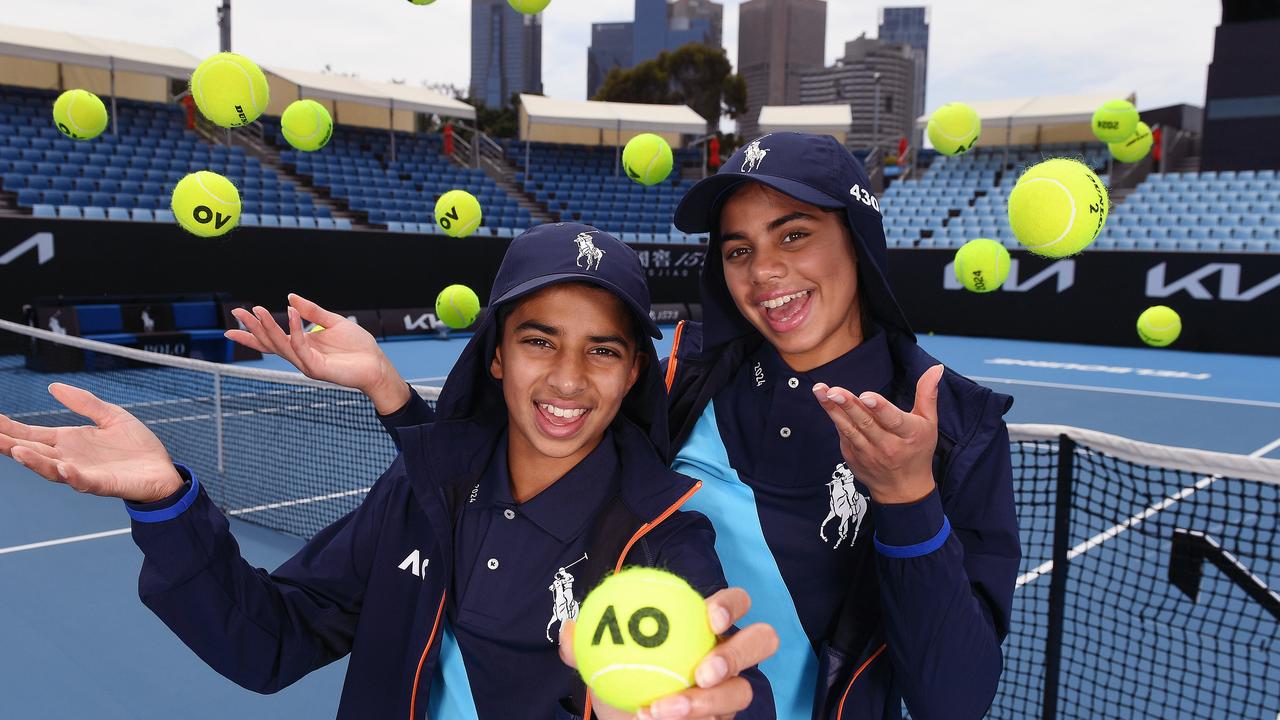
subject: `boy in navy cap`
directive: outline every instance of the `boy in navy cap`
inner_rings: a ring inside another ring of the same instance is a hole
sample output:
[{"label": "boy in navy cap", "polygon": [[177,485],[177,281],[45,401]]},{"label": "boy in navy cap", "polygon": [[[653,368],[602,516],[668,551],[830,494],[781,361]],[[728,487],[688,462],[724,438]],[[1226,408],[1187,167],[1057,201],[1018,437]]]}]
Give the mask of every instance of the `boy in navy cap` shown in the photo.
[{"label": "boy in navy cap", "polygon": [[677,208],[675,224],[685,232],[711,234],[701,279],[702,322],[679,325],[666,368],[675,469],[704,481],[704,488],[690,504],[711,519],[728,581],[754,597],[753,618],[773,624],[782,639],[778,654],[761,665],[772,685],[779,715],[791,718],[898,718],[903,701],[915,718],[979,718],[987,711],[999,680],[1020,551],[1013,499],[1008,432],[1002,419],[1012,400],[945,369],[920,348],[889,287],[882,215],[864,170],[848,150],[830,136],[774,132],[745,145],[715,174],[692,187]]},{"label": "boy in navy cap", "polygon": [[[145,554],[139,589],[142,600],[212,668],[248,689],[270,693],[349,653],[351,657],[338,715],[344,718],[569,718],[591,713],[589,699],[576,673],[559,659],[560,629],[571,622],[585,593],[610,570],[629,564],[665,567],[705,593],[713,630],[725,634],[750,605],[745,592],[725,587],[709,522],[697,513],[679,512],[700,485],[667,469],[661,455],[668,443],[662,383],[651,337],[661,335],[648,315],[649,295],[637,258],[629,247],[589,225],[561,224],[534,228],[512,242],[495,281],[489,307],[450,375],[433,414],[388,365],[361,365],[372,339],[354,324],[293,296],[288,337],[266,312],[238,313],[250,331],[237,339],[280,353],[314,376],[339,378],[365,389],[394,433],[401,453],[356,510],[319,533],[271,575],[245,564],[223,516],[188,468],[173,464],[157,438],[132,415],[80,389],[55,383],[50,392],[97,426],[37,429],[0,416],[0,451],[45,477],[83,491],[126,499],[135,541]],[[770,690],[755,665],[777,646],[769,627],[757,624],[732,635],[698,666],[698,687],[661,701],[663,709],[639,717],[775,717]],[[328,327],[316,336],[302,333],[302,316]],[[610,707],[595,708],[601,719],[628,717]],[[406,427],[410,414],[423,423]]]}]

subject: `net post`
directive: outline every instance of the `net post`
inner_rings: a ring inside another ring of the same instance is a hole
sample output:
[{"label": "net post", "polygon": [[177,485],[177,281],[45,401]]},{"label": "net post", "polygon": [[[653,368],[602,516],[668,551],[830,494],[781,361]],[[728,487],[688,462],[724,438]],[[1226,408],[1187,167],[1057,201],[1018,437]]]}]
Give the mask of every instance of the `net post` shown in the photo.
[{"label": "net post", "polygon": [[222,392],[221,373],[215,371],[213,375],[214,391],[214,409],[216,429],[216,442],[217,466],[219,474],[225,473],[224,458],[224,430],[222,404]]},{"label": "net post", "polygon": [[1067,558],[1070,541],[1070,516],[1072,501],[1076,442],[1063,433],[1059,438],[1058,470],[1055,499],[1055,515],[1047,632],[1045,650],[1045,667],[1044,690],[1041,714],[1042,720],[1055,720],[1057,711],[1063,634],[1064,630],[1068,562]]}]

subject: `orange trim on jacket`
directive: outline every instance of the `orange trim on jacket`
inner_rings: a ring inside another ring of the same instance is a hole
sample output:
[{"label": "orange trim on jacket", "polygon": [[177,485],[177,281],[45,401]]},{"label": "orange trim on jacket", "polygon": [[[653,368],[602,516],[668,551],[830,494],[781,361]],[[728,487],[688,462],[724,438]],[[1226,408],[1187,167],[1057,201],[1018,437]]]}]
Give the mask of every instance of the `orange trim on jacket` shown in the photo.
[{"label": "orange trim on jacket", "polygon": [[411,698],[409,719],[414,720],[418,717],[416,711],[416,697],[419,685],[421,672],[438,631],[447,595],[447,591],[442,594],[440,602],[429,638],[420,658],[415,675]]}]

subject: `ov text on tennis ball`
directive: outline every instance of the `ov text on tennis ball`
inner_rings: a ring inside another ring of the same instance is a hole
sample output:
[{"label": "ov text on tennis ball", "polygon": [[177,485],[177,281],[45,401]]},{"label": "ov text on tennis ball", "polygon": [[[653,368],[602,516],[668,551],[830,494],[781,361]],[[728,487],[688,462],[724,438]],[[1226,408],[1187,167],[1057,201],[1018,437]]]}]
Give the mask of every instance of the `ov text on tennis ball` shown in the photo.
[{"label": "ov text on tennis ball", "polygon": [[453,284],[441,291],[435,300],[435,309],[437,317],[449,327],[453,329],[462,329],[472,325],[480,311],[480,305],[478,297],[475,292],[465,285]]},{"label": "ov text on tennis ball", "polygon": [[188,175],[178,182],[172,194],[171,208],[179,225],[193,234],[203,237],[213,237],[223,235],[237,225],[241,211],[241,201],[237,189],[227,178],[209,171],[199,171]]},{"label": "ov text on tennis ball", "polygon": [[246,57],[233,53],[218,53],[204,60],[192,74],[190,82],[191,93],[198,108],[207,119],[217,125],[229,128],[247,125],[256,120],[267,107],[269,100],[269,86],[261,69]]},{"label": "ov text on tennis ball", "polygon": [[1010,256],[1006,248],[998,242],[990,239],[976,239],[968,242],[957,251],[954,261],[954,271],[957,278],[967,290],[977,293],[991,292],[1000,288],[1007,278],[1010,270]]},{"label": "ov text on tennis ball", "polygon": [[76,140],[89,140],[95,138],[104,131],[108,123],[108,114],[104,104],[99,97],[83,89],[72,89],[61,94],[54,103],[53,115],[57,129],[69,138]]},{"label": "ov text on tennis ball", "polygon": [[634,137],[626,144],[622,156],[623,167],[628,177],[634,181],[643,185],[650,186],[665,180],[671,172],[673,164],[673,153],[668,143],[660,136],[650,133],[644,133]]},{"label": "ov text on tennis ball", "polygon": [[1075,254],[1086,248],[1101,232],[1109,211],[1108,195],[1100,179],[1084,164],[1072,159],[1056,158],[1036,164],[1019,178],[1008,200],[1008,218],[1014,234],[1020,243],[1034,253],[1047,257],[1060,258]]},{"label": "ov text on tennis ball", "polygon": [[465,190],[455,189],[442,194],[436,203],[434,214],[436,223],[443,233],[451,237],[460,238],[470,235],[478,228],[482,220],[482,212],[480,204],[476,197]]},{"label": "ov text on tennis ball", "polygon": [[580,674],[599,699],[613,707],[629,712],[648,705],[659,698],[682,691],[693,685],[696,667],[717,642],[708,621],[704,598],[682,579],[668,572],[651,568],[630,568],[611,576],[590,592],[581,605],[576,621],[573,644]]}]

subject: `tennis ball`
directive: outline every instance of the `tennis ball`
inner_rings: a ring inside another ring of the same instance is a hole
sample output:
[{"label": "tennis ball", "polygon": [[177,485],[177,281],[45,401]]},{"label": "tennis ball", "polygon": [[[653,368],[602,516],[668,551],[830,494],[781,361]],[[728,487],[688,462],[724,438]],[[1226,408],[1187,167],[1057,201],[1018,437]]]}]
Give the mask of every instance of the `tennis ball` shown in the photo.
[{"label": "tennis ball", "polygon": [[602,701],[621,710],[632,712],[662,697],[685,690],[693,685],[696,666],[717,642],[709,624],[704,598],[682,579],[668,572],[651,568],[630,568],[611,576],[589,593],[581,605],[576,621],[573,644],[580,675]]},{"label": "tennis ball", "polygon": [[63,92],[56,100],[53,107],[53,117],[58,130],[73,140],[90,140],[101,134],[108,124],[108,114],[105,106],[99,97],[83,89],[73,89]]},{"label": "tennis ball", "polygon": [[536,14],[542,12],[549,4],[551,0],[508,0],[508,4],[517,11],[526,14]]},{"label": "tennis ball", "polygon": [[965,153],[975,145],[981,133],[981,122],[975,110],[969,105],[958,102],[951,102],[944,105],[936,110],[931,116],[927,125],[927,132],[931,143],[938,152],[950,156]]},{"label": "tennis ball", "polygon": [[1164,347],[1170,345],[1179,337],[1182,327],[1181,319],[1177,312],[1166,306],[1159,305],[1153,306],[1142,312],[1137,321],[1137,331],[1139,336],[1146,344],[1156,347]]},{"label": "tennis ball", "polygon": [[234,228],[238,223],[241,210],[240,196],[236,188],[227,178],[209,171],[200,171],[188,175],[178,182],[173,192],[171,207],[177,221],[184,229],[200,237],[212,237],[222,235]]},{"label": "tennis ball", "polygon": [[643,133],[632,138],[626,145],[622,154],[622,163],[628,177],[638,183],[649,186],[659,183],[666,179],[672,170],[673,156],[670,146],[662,137],[651,133]]},{"label": "tennis ball", "polygon": [[218,53],[202,61],[191,76],[190,89],[196,104],[204,116],[216,125],[229,128],[247,125],[256,120],[267,107],[269,100],[269,87],[265,76],[260,68],[246,57],[233,53]]},{"label": "tennis ball", "polygon": [[473,233],[482,222],[482,211],[479,201],[470,193],[464,190],[456,189],[447,192],[440,196],[436,204],[434,213],[436,223],[447,236],[458,238],[465,237]]},{"label": "tennis ball", "polygon": [[316,151],[325,146],[330,139],[333,129],[333,122],[327,109],[320,103],[310,99],[303,99],[291,103],[285,110],[281,117],[281,127],[282,133],[291,146],[299,150],[309,152]]},{"label": "tennis ball", "polygon": [[1096,137],[1104,143],[1118,143],[1123,142],[1133,134],[1139,120],[1138,112],[1133,104],[1124,100],[1113,100],[1105,103],[1096,110],[1092,118],[1092,129]]},{"label": "tennis ball", "polygon": [[429,5],[435,2],[435,0],[409,0],[410,3],[416,5]]},{"label": "tennis ball", "polygon": [[1085,164],[1070,159],[1056,158],[1036,164],[1019,178],[1008,200],[1008,216],[1013,232],[1021,244],[1036,254],[1052,258],[1066,257],[1082,251],[1097,237],[1104,225],[1109,209],[1107,192],[1099,178]]},{"label": "tennis ball", "polygon": [[435,300],[435,309],[437,317],[449,327],[455,329],[462,329],[472,325],[480,311],[480,302],[475,292],[465,285],[453,284],[441,291]]},{"label": "tennis ball", "polygon": [[1113,158],[1120,162],[1127,163],[1135,163],[1147,156],[1153,146],[1153,137],[1148,125],[1140,121],[1137,125],[1134,133],[1124,142],[1108,144],[1108,148]]},{"label": "tennis ball", "polygon": [[306,332],[311,333],[317,333],[322,332],[326,329],[324,327],[318,324],[316,324]]},{"label": "tennis ball", "polygon": [[968,290],[977,293],[986,293],[999,289],[1007,278],[1010,270],[1010,256],[1006,248],[997,241],[989,239],[975,239],[966,243],[957,251],[954,261],[954,271],[957,278]]}]

